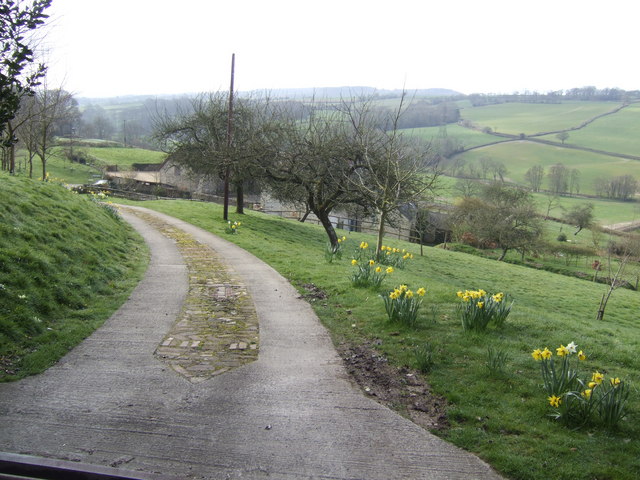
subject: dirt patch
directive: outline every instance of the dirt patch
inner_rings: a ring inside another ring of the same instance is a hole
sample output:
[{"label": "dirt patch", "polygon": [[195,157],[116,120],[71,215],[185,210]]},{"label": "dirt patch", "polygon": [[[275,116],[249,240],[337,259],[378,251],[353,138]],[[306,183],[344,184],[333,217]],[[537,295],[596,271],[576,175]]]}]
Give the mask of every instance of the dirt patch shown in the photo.
[{"label": "dirt patch", "polygon": [[299,298],[304,299],[309,302],[314,302],[318,300],[324,300],[328,298],[327,294],[313,283],[301,284],[302,289],[304,289],[304,293],[301,294]]},{"label": "dirt patch", "polygon": [[445,399],[433,393],[424,378],[419,372],[406,368],[400,368],[390,365],[386,357],[377,352],[372,344],[357,345],[339,344],[337,349],[345,364],[347,370],[358,385],[369,395],[382,404],[397,411],[425,429],[443,431],[449,426],[446,414],[447,403]]}]

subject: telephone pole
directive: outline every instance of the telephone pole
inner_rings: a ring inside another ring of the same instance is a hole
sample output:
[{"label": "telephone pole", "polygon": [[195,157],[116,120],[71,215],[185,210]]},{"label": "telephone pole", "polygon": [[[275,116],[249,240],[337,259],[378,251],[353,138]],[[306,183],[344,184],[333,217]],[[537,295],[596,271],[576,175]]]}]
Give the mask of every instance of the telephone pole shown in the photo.
[{"label": "telephone pole", "polygon": [[224,199],[223,218],[226,222],[228,219],[229,195],[229,184],[231,156],[230,154],[231,150],[233,130],[233,106],[234,84],[235,54],[232,54],[230,88],[229,97],[227,131],[227,155],[228,155],[224,181]]}]

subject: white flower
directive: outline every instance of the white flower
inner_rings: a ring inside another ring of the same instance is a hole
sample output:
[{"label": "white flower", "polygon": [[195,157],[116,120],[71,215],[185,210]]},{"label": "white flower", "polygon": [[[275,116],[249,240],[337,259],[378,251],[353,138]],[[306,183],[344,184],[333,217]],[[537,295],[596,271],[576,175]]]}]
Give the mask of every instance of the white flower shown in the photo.
[{"label": "white flower", "polygon": [[22,294],[18,295],[18,298],[21,299],[26,299],[27,297],[26,295]]},{"label": "white flower", "polygon": [[576,353],[577,351],[577,345],[573,342],[572,342],[568,344],[566,348],[571,353]]}]

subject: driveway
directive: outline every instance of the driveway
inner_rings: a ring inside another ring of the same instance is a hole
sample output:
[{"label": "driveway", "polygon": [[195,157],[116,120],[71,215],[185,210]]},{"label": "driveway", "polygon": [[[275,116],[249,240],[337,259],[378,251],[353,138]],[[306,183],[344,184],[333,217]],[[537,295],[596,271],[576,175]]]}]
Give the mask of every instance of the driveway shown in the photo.
[{"label": "driveway", "polygon": [[176,371],[156,353],[184,311],[183,306],[189,290],[189,272],[176,243],[131,211],[122,214],[142,235],[153,252],[149,270],[128,301],[103,326],[45,373],[10,384],[0,384],[0,450],[183,478],[206,479],[494,479],[501,478],[476,457],[449,444],[372,400],[352,384],[325,330],[314,313],[287,281],[270,267],[237,246],[178,219],[138,208],[207,247],[219,259],[224,261],[230,275],[242,280],[254,305],[259,324],[258,359],[196,381]]}]

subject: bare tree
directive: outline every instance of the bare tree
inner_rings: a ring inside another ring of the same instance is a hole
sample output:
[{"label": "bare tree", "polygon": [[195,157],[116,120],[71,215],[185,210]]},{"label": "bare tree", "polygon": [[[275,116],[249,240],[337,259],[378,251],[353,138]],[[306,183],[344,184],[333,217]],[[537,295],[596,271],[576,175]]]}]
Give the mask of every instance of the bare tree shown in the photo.
[{"label": "bare tree", "polygon": [[529,168],[526,172],[524,176],[525,179],[529,184],[534,192],[539,192],[544,178],[544,167],[541,165],[537,165]]},{"label": "bare tree", "polygon": [[[341,110],[351,124],[359,150],[362,152],[362,168],[355,170],[350,179],[357,181],[356,187],[361,193],[366,204],[374,210],[378,217],[377,254],[380,254],[386,225],[393,220],[393,216],[404,206],[409,204],[416,205],[427,194],[434,191],[439,174],[436,157],[430,153],[430,146],[410,141],[399,132],[399,122],[405,109],[406,95],[403,91],[398,108],[387,118],[376,118],[368,99],[354,100],[342,103]],[[379,124],[383,128],[375,128]]]},{"label": "bare tree", "polygon": [[568,187],[569,175],[569,171],[563,164],[559,163],[551,166],[547,174],[547,177],[549,181],[549,186],[552,193],[559,195],[567,192]]},{"label": "bare tree", "polygon": [[621,279],[627,265],[631,259],[632,255],[630,250],[626,250],[621,257],[618,258],[618,265],[614,273],[612,267],[612,255],[610,251],[608,262],[609,268],[609,282],[607,291],[602,295],[596,317],[596,321],[603,320],[607,304],[613,292],[622,285]]},{"label": "bare tree", "polygon": [[55,145],[55,136],[60,133],[61,124],[72,118],[77,118],[77,104],[70,93],[60,88],[50,90],[46,88],[37,92],[34,98],[33,113],[29,121],[25,123],[26,136],[30,136],[28,141],[35,150],[36,155],[40,158],[42,169],[42,179],[47,180],[47,162]]}]

